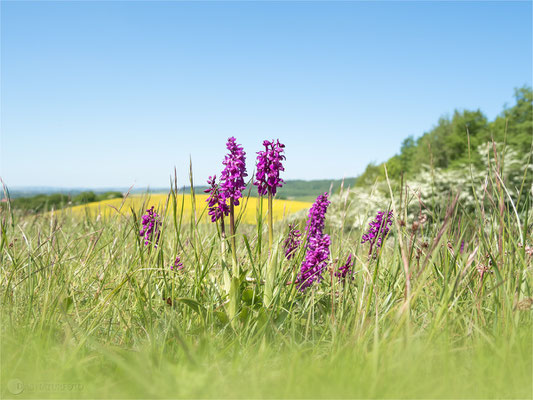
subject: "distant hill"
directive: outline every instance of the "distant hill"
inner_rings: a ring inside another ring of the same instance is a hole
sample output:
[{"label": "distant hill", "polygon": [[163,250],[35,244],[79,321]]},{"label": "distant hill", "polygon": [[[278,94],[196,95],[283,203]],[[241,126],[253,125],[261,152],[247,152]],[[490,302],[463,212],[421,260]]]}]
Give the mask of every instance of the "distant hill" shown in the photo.
[{"label": "distant hill", "polygon": [[[10,196],[12,199],[24,197],[33,197],[39,195],[46,195],[59,194],[72,197],[84,193],[92,192],[98,195],[110,192],[116,192],[125,193],[130,189],[127,187],[97,188],[89,188],[77,187],[73,188],[69,187],[29,186],[27,187],[8,187]],[[168,192],[169,188],[133,188],[130,193],[144,193],[148,191],[152,193],[159,193]],[[5,197],[3,192],[0,187],[0,200]]]},{"label": "distant hill", "polygon": [[277,197],[281,199],[294,199],[312,201],[319,195],[325,192],[334,193],[338,192],[344,180],[344,187],[354,187],[357,178],[351,178],[333,180],[312,180],[308,181],[304,180],[288,180],[283,187],[279,189]]},{"label": "distant hill", "polygon": [[[323,180],[287,180],[282,188],[278,190],[277,197],[281,199],[300,199],[304,198],[311,199],[319,195],[330,191],[334,192],[338,191],[343,181],[343,179],[325,179]],[[52,187],[42,186],[40,187],[21,187],[9,188],[9,193],[11,198],[30,197],[42,195],[60,194],[73,197],[83,193],[92,192],[96,194],[101,194],[111,192],[118,192],[125,193],[130,189],[127,187],[105,188],[84,188]],[[152,193],[167,193],[170,189],[166,187],[162,188],[133,188],[129,193],[136,194],[149,192]],[[355,185],[356,178],[344,178],[344,187]],[[201,193],[208,187],[204,185],[194,186],[196,193]],[[190,192],[190,186],[184,186],[179,190],[186,193]],[[255,196],[257,192],[252,189],[251,195]],[[0,199],[4,197],[4,193],[0,191]]]},{"label": "distant hill", "polygon": [[[343,182],[345,188],[354,186],[356,182],[357,178],[349,177],[351,178],[339,179],[309,180],[286,180],[282,188],[279,188],[275,198],[289,200],[313,201],[320,195],[326,192],[333,194],[338,193],[339,190]],[[208,186],[195,186],[196,193],[202,193]],[[257,196],[257,190],[253,186],[251,192],[251,196]],[[186,187],[182,189],[186,192],[190,192],[190,187]],[[248,186],[244,193],[247,194],[251,185]]]}]

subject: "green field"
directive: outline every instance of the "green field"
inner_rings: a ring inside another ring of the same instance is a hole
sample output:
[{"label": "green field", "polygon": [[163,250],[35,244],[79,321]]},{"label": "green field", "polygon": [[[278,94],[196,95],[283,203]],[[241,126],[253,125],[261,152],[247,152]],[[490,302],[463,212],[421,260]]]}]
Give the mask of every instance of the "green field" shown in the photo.
[{"label": "green field", "polygon": [[[410,202],[392,187],[389,205],[399,211],[388,237],[377,257],[368,257],[368,247],[359,243],[372,213],[368,211],[364,225],[356,226],[327,222],[343,220],[343,194],[333,198],[326,220],[326,231],[332,238],[330,265],[334,269],[351,254],[355,256],[354,278],[343,283],[327,271],[322,282],[301,293],[293,283],[304,256],[303,248],[288,262],[279,244],[287,234],[287,219],[276,222],[271,262],[262,217],[257,225],[240,224],[237,232],[238,288],[228,289],[224,271],[230,271],[230,254],[220,248],[223,240],[215,224],[195,223],[193,217],[181,217],[172,211],[181,197],[170,195],[170,204],[162,214],[162,229],[158,247],[144,245],[138,235],[141,206],[131,214],[98,219],[72,213],[25,215],[2,207],[2,237],[0,245],[2,320],[2,398],[144,397],[273,398],[532,398],[532,318],[531,193],[524,190],[518,202],[507,197],[505,187],[495,183],[488,188],[491,201],[479,199],[475,212],[465,215],[459,203],[426,210],[430,218],[415,230],[412,224],[420,217],[405,214]],[[231,319],[228,300],[238,290],[235,319]],[[298,213],[291,221],[304,230],[306,216]],[[178,254],[185,266],[181,271],[169,268]]]}]

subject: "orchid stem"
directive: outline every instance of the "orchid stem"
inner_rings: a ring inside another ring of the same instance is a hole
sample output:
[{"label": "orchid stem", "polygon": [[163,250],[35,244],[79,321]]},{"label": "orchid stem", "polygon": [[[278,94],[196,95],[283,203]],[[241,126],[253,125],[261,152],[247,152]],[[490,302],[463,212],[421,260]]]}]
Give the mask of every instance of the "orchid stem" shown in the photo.
[{"label": "orchid stem", "polygon": [[239,274],[237,262],[236,249],[235,229],[234,210],[234,201],[232,197],[230,200],[230,232],[231,246],[233,261],[233,277],[237,277]]},{"label": "orchid stem", "polygon": [[269,188],[268,195],[268,218],[269,238],[269,249],[272,250],[273,240],[273,196],[271,191]]}]

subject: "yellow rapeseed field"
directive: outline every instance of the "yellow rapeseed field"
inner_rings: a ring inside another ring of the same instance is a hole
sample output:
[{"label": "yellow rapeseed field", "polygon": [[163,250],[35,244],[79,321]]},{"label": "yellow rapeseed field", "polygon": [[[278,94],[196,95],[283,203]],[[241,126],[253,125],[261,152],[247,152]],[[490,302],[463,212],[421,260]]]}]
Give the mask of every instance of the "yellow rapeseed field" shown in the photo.
[{"label": "yellow rapeseed field", "polygon": [[[131,214],[131,209],[140,214],[147,208],[153,206],[159,214],[168,213],[172,213],[173,199],[166,194],[153,194],[151,195],[130,195],[125,200],[121,199],[112,199],[76,206],[66,209],[60,210],[59,213],[70,213],[76,216],[87,216],[105,218],[117,215],[127,215]],[[195,211],[197,220],[203,222],[208,221],[207,206],[207,201],[208,196],[204,194],[195,195],[195,200],[193,202],[191,194],[186,194],[177,196],[177,210],[179,215],[183,206],[183,217],[190,217],[193,211],[193,204],[194,203]],[[312,203],[299,201],[285,200],[276,200],[274,202],[274,220],[280,220],[290,214],[310,207]],[[257,220],[258,211],[260,204],[260,199],[251,197],[248,199],[241,199],[241,204],[236,207],[236,215],[242,215],[242,222],[250,224],[255,224]],[[263,201],[263,216],[265,216],[267,211],[267,201],[265,197]]]}]

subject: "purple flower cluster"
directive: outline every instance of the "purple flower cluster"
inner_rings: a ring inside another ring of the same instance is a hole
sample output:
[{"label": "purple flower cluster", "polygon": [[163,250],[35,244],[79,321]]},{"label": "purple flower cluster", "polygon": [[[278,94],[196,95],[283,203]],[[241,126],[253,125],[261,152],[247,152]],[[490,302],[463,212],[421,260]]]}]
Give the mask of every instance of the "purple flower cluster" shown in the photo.
[{"label": "purple flower cluster", "polygon": [[207,182],[210,187],[203,192],[210,194],[207,200],[208,204],[208,213],[211,217],[211,221],[214,222],[228,215],[229,211],[229,207],[220,192],[219,186],[216,182],[216,175],[212,177],[210,176]]},{"label": "purple flower cluster", "polygon": [[329,248],[330,244],[330,239],[329,235],[323,233],[325,222],[325,216],[327,208],[330,203],[327,198],[328,194],[326,193],[317,198],[310,210],[306,227],[307,235],[307,250],[306,255],[301,267],[297,282],[301,291],[303,291],[309,287],[315,282],[321,282],[323,272],[326,268],[330,252]]},{"label": "purple flower cluster", "polygon": [[385,211],[379,211],[376,216],[374,220],[369,223],[370,228],[368,229],[367,233],[363,234],[361,243],[369,242],[370,246],[369,255],[374,247],[374,246],[379,249],[389,232],[391,225],[392,225],[393,211],[389,212],[385,219]]},{"label": "purple flower cluster", "polygon": [[309,287],[315,282],[321,282],[323,272],[327,266],[327,261],[330,253],[329,249],[330,243],[330,237],[326,233],[318,237],[312,237],[308,239],[307,250],[304,262],[302,264],[300,274],[298,278],[299,288],[302,292]]},{"label": "purple flower cluster", "polygon": [[183,264],[179,256],[177,256],[175,260],[173,265],[171,266],[171,270],[176,270],[178,271],[183,269]]},{"label": "purple flower cluster", "polygon": [[144,237],[145,245],[149,245],[151,241],[155,241],[155,247],[157,247],[160,235],[160,227],[161,223],[159,217],[153,206],[149,210],[148,208],[142,218],[142,228],[139,233],[139,236]]},{"label": "purple flower cluster", "polygon": [[264,140],[263,145],[266,150],[258,152],[257,163],[257,168],[256,179],[254,183],[258,188],[259,195],[265,195],[269,193],[275,195],[278,187],[281,187],[284,182],[280,177],[280,172],[285,170],[281,162],[286,159],[283,154],[285,145],[280,143],[279,140],[275,141]]},{"label": "purple flower cluster", "polygon": [[284,241],[283,247],[285,251],[285,256],[288,260],[292,259],[301,243],[301,235],[300,231],[295,228],[293,224],[289,224],[289,232],[287,237]]},{"label": "purple flower cluster", "polygon": [[350,275],[354,280],[353,273],[352,266],[353,268],[352,254],[350,253],[345,264],[339,267],[338,271],[336,273],[335,271],[335,276],[339,278],[342,282],[345,282],[346,278]]},{"label": "purple flower cluster", "polygon": [[239,200],[242,196],[242,192],[245,188],[244,177],[247,177],[245,162],[245,153],[241,145],[237,144],[235,137],[230,137],[227,142],[226,146],[229,151],[224,160],[223,164],[225,167],[221,175],[220,191],[223,199],[226,200],[233,199],[235,205],[239,205]]},{"label": "purple flower cluster", "polygon": [[324,228],[325,222],[325,215],[327,211],[328,205],[331,203],[328,199],[328,194],[327,192],[322,195],[318,196],[314,203],[309,212],[308,220],[306,226],[306,230],[308,234],[308,237],[313,237],[320,236]]}]

